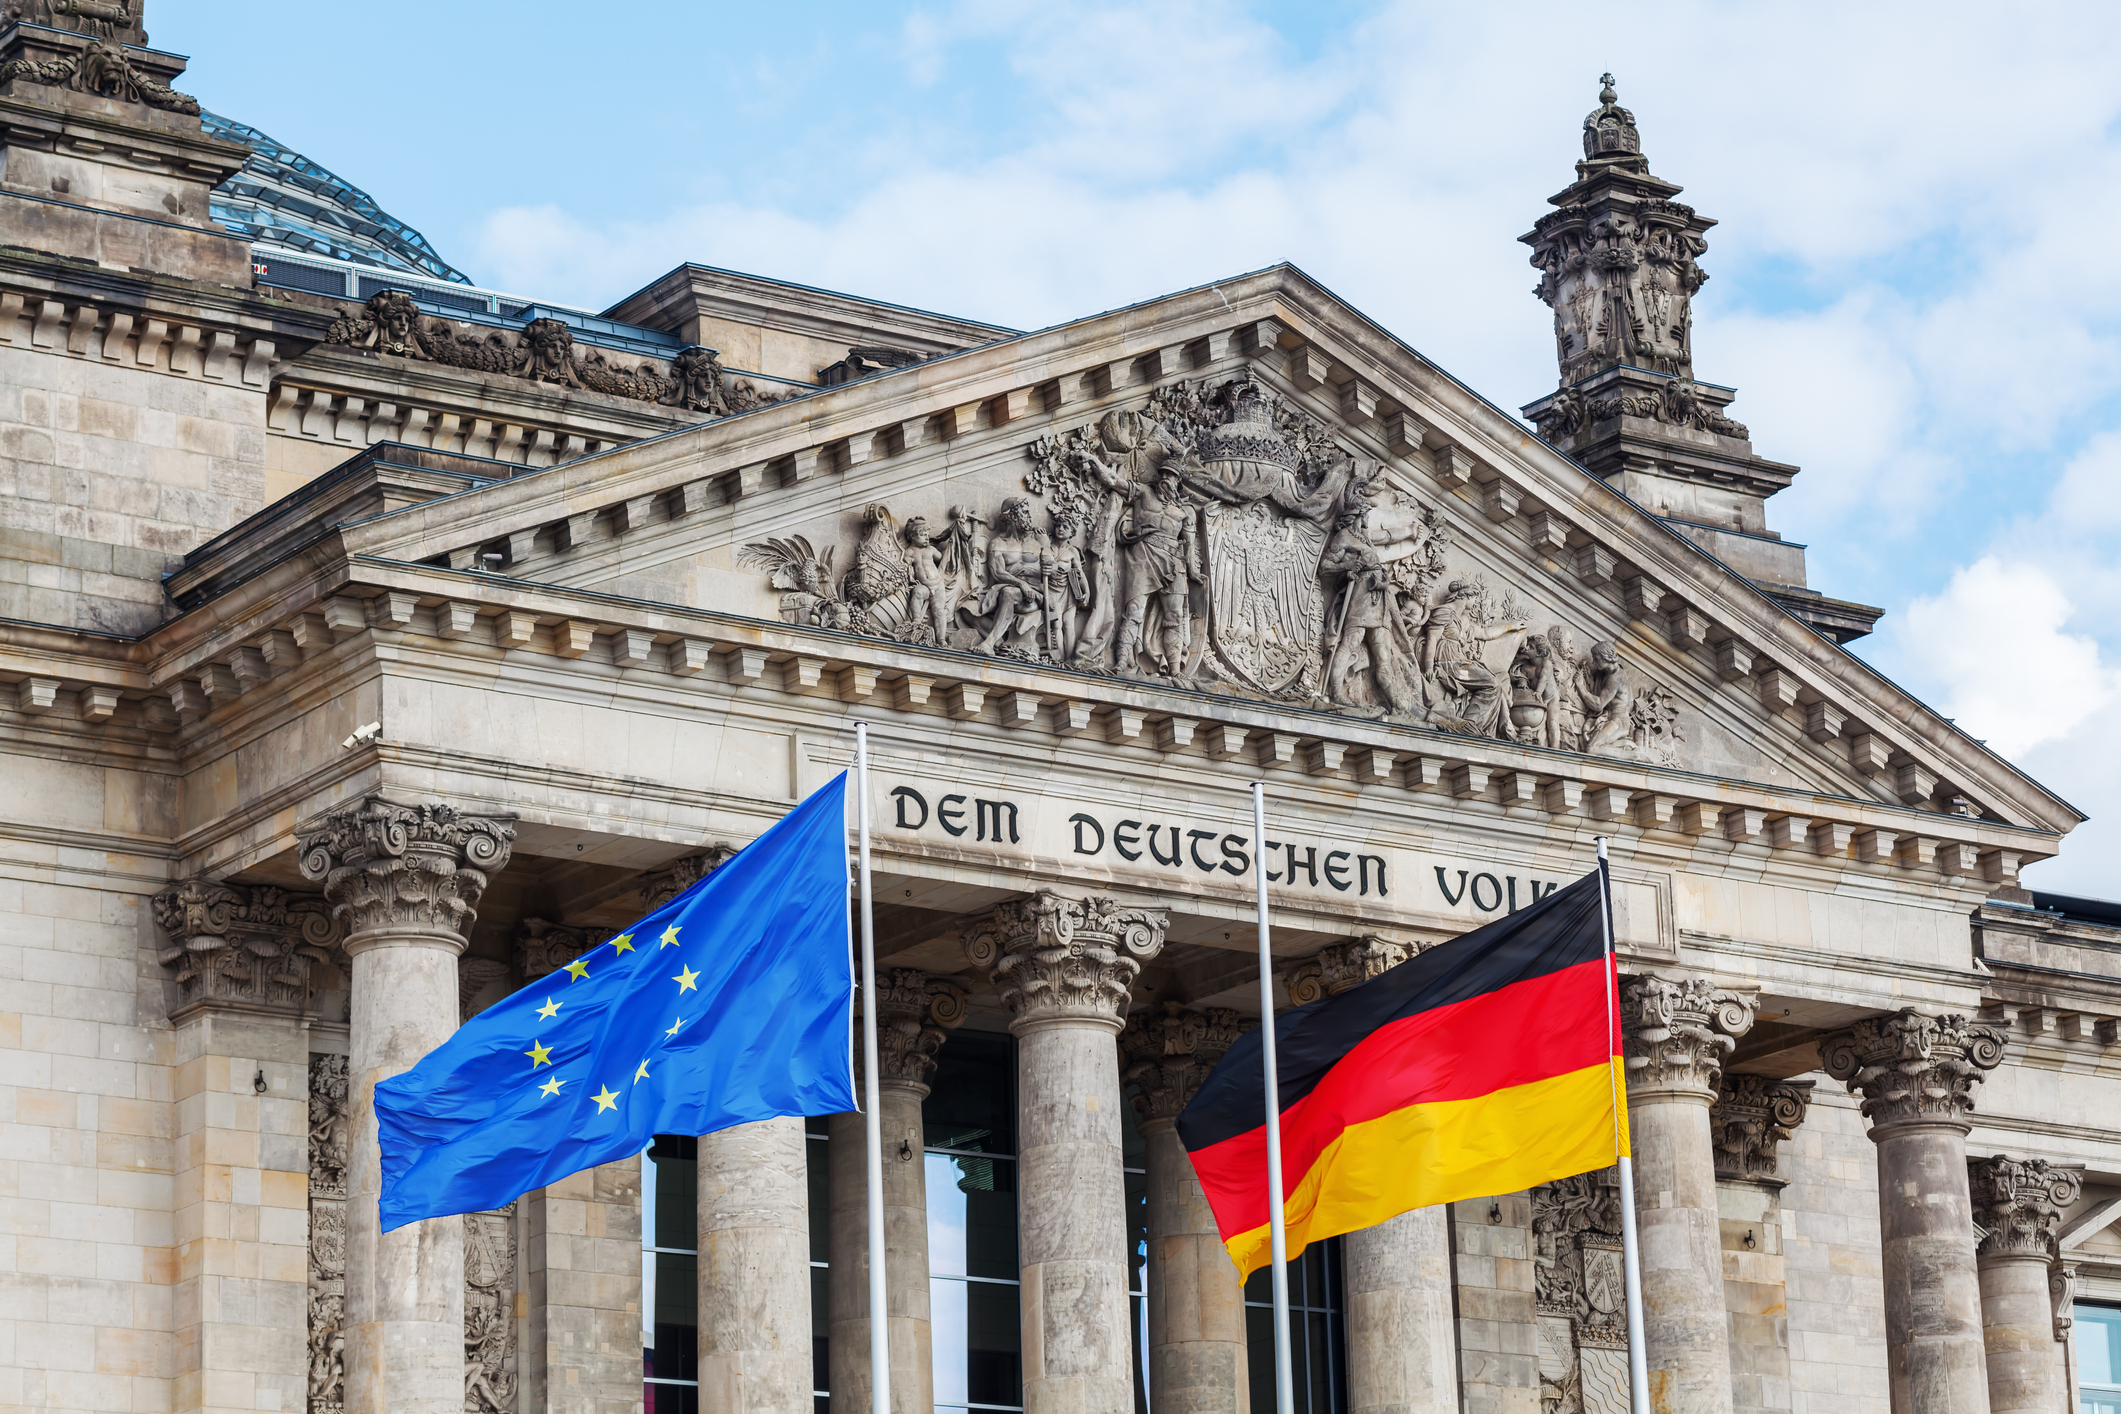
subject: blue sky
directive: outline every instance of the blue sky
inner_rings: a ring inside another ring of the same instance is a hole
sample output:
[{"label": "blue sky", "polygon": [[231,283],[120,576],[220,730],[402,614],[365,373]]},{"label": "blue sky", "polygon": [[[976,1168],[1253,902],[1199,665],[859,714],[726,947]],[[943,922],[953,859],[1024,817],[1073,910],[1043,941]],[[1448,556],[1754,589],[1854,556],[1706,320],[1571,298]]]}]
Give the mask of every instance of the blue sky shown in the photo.
[{"label": "blue sky", "polygon": [[1805,470],[1769,507],[1770,526],[1808,545],[1812,586],[1889,610],[1858,652],[2095,816],[2034,885],[2121,898],[2121,556],[2121,270],[2106,233],[2121,226],[2121,17],[2101,6],[1638,4],[1621,15],[1570,4],[1239,3],[728,6],[666,3],[249,7],[155,0],[147,14],[154,43],[195,57],[181,87],[361,184],[481,284],[603,306],[688,258],[1027,328],[1051,323],[1288,258],[1496,402],[1514,408],[1554,385],[1550,327],[1517,238],[1571,178],[1581,121],[1607,68],[1638,119],[1653,167],[1714,218],[1696,339],[1698,377],[1735,386],[1758,452]]}]

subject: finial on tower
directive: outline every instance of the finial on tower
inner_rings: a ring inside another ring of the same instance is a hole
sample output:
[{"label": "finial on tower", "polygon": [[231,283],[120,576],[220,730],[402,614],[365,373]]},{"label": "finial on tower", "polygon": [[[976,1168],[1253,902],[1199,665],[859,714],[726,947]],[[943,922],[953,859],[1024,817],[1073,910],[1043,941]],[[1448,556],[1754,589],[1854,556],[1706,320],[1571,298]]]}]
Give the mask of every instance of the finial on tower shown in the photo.
[{"label": "finial on tower", "polygon": [[1609,71],[1601,76],[1600,107],[1587,116],[1584,122],[1584,148],[1586,160],[1639,155],[1639,136],[1632,113],[1616,103],[1615,77]]}]

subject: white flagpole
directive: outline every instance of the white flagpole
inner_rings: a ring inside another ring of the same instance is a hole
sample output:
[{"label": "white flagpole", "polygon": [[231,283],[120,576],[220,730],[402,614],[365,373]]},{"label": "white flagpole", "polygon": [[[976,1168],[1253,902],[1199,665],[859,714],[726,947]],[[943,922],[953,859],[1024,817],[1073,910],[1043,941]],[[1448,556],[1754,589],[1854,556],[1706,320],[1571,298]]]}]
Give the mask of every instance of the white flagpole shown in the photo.
[{"label": "white flagpole", "polygon": [[870,1351],[873,1414],[890,1414],[888,1326],[877,1020],[877,998],[870,845],[870,801],[866,723],[856,723],[856,745],[859,889],[863,1004],[862,1011],[868,1236]]},{"label": "white flagpole", "polygon": [[[1617,1072],[1612,1081],[1617,1166],[1619,1179],[1625,1279],[1625,1301],[1628,1329],[1631,1414],[1649,1414],[1648,1388],[1641,1293],[1641,1277],[1631,1158],[1618,1153],[1623,1099]],[[1596,836],[1601,898],[1601,921],[1607,977],[1607,1036],[1614,1035],[1614,994],[1617,989],[1617,970],[1614,951],[1607,836]]]},{"label": "white flagpole", "polygon": [[1283,1189],[1275,1014],[1268,900],[1263,782],[1252,786],[1254,823],[1253,843],[1262,1018],[1265,1101],[1277,1414],[1293,1414],[1292,1364],[1289,1327],[1286,1237],[1282,1197]]}]

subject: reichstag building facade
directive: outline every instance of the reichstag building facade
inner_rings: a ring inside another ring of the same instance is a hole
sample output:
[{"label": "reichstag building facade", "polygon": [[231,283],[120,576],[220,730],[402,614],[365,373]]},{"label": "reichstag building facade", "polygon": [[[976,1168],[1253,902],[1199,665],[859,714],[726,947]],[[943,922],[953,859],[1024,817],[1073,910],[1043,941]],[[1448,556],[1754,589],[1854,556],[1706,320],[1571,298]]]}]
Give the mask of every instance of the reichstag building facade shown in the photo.
[{"label": "reichstag building facade", "polygon": [[[2059,1414],[2121,1403],[2121,908],[2028,892],[2018,871],[2059,851],[2081,815],[1845,650],[1880,614],[1815,587],[1766,508],[1799,470],[1758,453],[1726,387],[1696,379],[1691,320],[1714,225],[1658,174],[1609,80],[1579,133],[1554,133],[1555,196],[1525,193],[1525,245],[1557,344],[1553,388],[1473,391],[1287,264],[1030,333],[690,263],[600,311],[479,288],[361,190],[253,126],[202,109],[130,0],[21,0],[0,34],[0,1409],[357,1414],[855,1414],[869,1402],[861,1120],[832,1114],[677,1137],[489,1212],[380,1232],[374,1091],[487,1004],[557,969],[724,860],[849,762],[854,721],[872,724],[889,1309],[894,1409],[1205,1414],[1270,1408],[1271,1310],[1226,1258],[1172,1122],[1224,1048],[1258,1020],[1248,785],[1268,781],[1277,993],[1289,1006],[1336,992],[1584,873],[1612,837],[1653,1408],[1664,1414]],[[1410,1214],[1312,1247],[1293,1273],[1295,1381],[1303,1414],[1621,1414],[1628,1400],[1616,1188],[1601,1172]]]}]

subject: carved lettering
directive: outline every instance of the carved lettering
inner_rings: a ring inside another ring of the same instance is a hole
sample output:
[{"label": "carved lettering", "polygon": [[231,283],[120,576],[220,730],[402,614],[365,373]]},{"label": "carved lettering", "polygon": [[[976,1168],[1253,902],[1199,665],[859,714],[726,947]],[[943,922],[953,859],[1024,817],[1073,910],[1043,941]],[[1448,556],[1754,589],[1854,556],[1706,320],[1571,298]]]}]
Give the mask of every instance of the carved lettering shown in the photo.
[{"label": "carved lettering", "polygon": [[[1148,846],[1151,857],[1159,864],[1176,868],[1181,862],[1181,844],[1180,833],[1175,826],[1162,826],[1152,823],[1148,828]],[[1157,836],[1160,829],[1168,829],[1172,835],[1171,852],[1167,858],[1157,845]]]},{"label": "carved lettering", "polygon": [[1129,861],[1139,861],[1142,857],[1141,851],[1133,847],[1141,843],[1139,832],[1142,827],[1141,822],[1134,820],[1122,820],[1115,828],[1113,834],[1114,849]]},{"label": "carved lettering", "polygon": [[1370,868],[1374,864],[1376,872],[1376,887],[1379,898],[1388,896],[1386,884],[1386,861],[1381,856],[1358,854],[1357,859],[1360,886],[1359,896],[1367,896],[1370,889]]},{"label": "carved lettering", "polygon": [[1345,892],[1351,885],[1346,876],[1348,871],[1345,861],[1352,857],[1349,851],[1336,850],[1328,853],[1325,859],[1323,872],[1329,885],[1337,891]]},{"label": "carved lettering", "polygon": [[[889,793],[895,799],[897,827],[901,829],[918,830],[925,826],[929,817],[929,807],[924,797],[911,787],[898,786]],[[919,818],[909,821],[907,814],[909,805],[919,810]]]},{"label": "carved lettering", "polygon": [[1003,840],[1004,811],[1006,812],[1007,842],[1019,844],[1017,807],[1013,802],[975,799],[977,832],[975,836],[976,841],[992,840],[999,842]]},{"label": "carved lettering", "polygon": [[[1069,818],[1074,831],[1075,850],[1078,854],[1095,855],[1104,847],[1106,836],[1103,826],[1092,816],[1078,812]],[[1084,847],[1084,831],[1085,827],[1095,832],[1095,844]]]},{"label": "carved lettering", "polygon": [[1437,881],[1447,903],[1454,906],[1458,904],[1466,891],[1469,871],[1461,868],[1458,872],[1458,889],[1454,892],[1448,881],[1444,866],[1436,866],[1435,870]]},{"label": "carved lettering", "polygon": [[1234,875],[1242,875],[1251,868],[1250,856],[1246,847],[1249,842],[1245,837],[1234,835],[1224,835],[1221,842],[1221,851],[1224,857],[1220,867]]},{"label": "carved lettering", "polygon": [[[1484,872],[1473,876],[1470,886],[1470,897],[1475,907],[1483,912],[1493,912],[1501,907],[1503,899],[1503,888],[1495,875]],[[1492,893],[1492,901],[1483,901],[1481,886],[1484,882]]]},{"label": "carved lettering", "polygon": [[940,798],[936,807],[936,819],[943,829],[955,838],[967,833],[969,827],[961,823],[964,816],[964,806],[968,798],[964,795],[954,794]]}]

